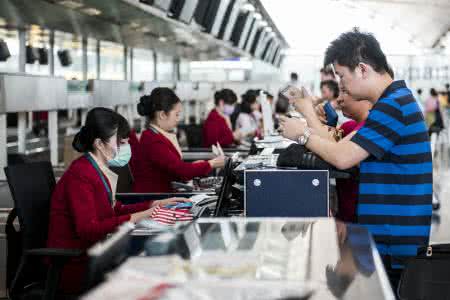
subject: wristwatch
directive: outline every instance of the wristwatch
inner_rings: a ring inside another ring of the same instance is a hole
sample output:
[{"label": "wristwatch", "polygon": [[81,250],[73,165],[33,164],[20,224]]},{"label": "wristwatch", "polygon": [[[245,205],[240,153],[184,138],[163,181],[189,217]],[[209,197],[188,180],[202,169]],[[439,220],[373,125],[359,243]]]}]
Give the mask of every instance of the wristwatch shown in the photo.
[{"label": "wristwatch", "polygon": [[301,135],[298,139],[298,143],[301,145],[306,145],[311,134],[311,129],[308,127],[306,127],[304,131],[303,135]]}]

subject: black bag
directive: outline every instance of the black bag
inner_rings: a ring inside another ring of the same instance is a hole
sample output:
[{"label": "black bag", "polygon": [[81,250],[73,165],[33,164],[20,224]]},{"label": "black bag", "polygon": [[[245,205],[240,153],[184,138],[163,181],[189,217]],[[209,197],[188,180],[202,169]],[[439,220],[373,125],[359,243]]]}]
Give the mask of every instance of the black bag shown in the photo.
[{"label": "black bag", "polygon": [[399,295],[400,299],[417,300],[432,300],[436,299],[443,300],[450,299],[450,244],[437,244],[419,248],[417,257],[409,260],[402,274],[399,285]]},{"label": "black bag", "polygon": [[304,146],[297,144],[292,144],[280,153],[277,162],[277,167],[292,167],[305,169],[328,170],[334,169],[332,168],[334,167],[313,153],[308,151]]},{"label": "black bag", "polygon": [[5,228],[6,237],[7,241],[7,263],[6,286],[9,291],[9,289],[18,269],[18,268],[22,254],[22,239],[21,232],[15,230],[13,223],[16,217],[16,211],[14,207],[10,212],[8,216]]}]

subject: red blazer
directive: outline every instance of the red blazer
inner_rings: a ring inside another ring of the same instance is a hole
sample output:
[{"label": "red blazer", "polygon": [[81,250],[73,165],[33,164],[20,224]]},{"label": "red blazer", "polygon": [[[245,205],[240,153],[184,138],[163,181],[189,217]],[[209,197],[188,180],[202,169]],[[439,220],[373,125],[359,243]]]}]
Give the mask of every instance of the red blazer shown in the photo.
[{"label": "red blazer", "polygon": [[149,193],[147,192],[163,193],[172,192],[171,181],[187,181],[192,179],[197,176],[206,176],[212,169],[208,162],[188,163],[183,161],[181,156],[171,142],[161,134],[151,129],[147,129],[142,134],[139,143],[139,150],[137,153],[136,163],[134,167],[135,171],[133,175],[134,179],[133,191],[139,193]]},{"label": "red blazer", "polygon": [[[107,234],[112,232],[121,224],[129,220],[131,213],[148,209],[151,203],[147,202],[131,205],[123,205],[117,201],[113,209],[109,201],[107,192],[96,170],[86,158],[83,156],[74,161],[58,182],[52,196],[50,210],[50,216],[47,246],[53,248],[73,248],[85,250],[106,237]],[[82,284],[82,278],[85,277],[87,256],[71,260],[64,269],[61,280],[61,288],[67,292],[78,292]],[[109,185],[107,177],[104,177]]]},{"label": "red blazer", "polygon": [[209,147],[214,144],[219,143],[222,147],[226,147],[232,145],[234,141],[233,134],[232,130],[230,129],[225,120],[214,108],[209,114],[203,125],[203,143],[205,147]]}]

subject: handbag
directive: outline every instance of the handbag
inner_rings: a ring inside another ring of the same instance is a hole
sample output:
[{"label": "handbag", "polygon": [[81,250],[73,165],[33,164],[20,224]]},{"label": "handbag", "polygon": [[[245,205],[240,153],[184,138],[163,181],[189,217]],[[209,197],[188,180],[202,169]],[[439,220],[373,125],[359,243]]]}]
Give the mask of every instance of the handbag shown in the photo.
[{"label": "handbag", "polygon": [[419,247],[417,256],[409,260],[401,276],[398,290],[399,298],[407,300],[429,300],[436,299],[443,300],[450,299],[450,244],[437,244],[424,247]]}]

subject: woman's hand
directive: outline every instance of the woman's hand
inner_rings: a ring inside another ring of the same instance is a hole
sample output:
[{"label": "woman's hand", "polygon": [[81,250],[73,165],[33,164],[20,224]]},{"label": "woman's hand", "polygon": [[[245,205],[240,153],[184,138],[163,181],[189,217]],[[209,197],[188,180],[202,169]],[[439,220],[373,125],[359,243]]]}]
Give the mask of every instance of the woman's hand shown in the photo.
[{"label": "woman's hand", "polygon": [[166,199],[162,200],[159,200],[153,201],[151,207],[162,206],[166,206],[175,205],[179,203],[190,202],[190,199],[178,197],[173,197],[171,198]]},{"label": "woman's hand", "polygon": [[208,162],[212,168],[216,169],[217,168],[223,168],[225,164],[225,156],[219,156],[215,158],[208,161]]},{"label": "woman's hand", "polygon": [[144,211],[139,212],[132,214],[131,213],[130,221],[134,223],[136,223],[142,220],[143,219],[150,218],[153,212],[155,207],[152,207]]},{"label": "woman's hand", "polygon": [[243,136],[242,132],[238,129],[233,132],[233,137],[234,141],[239,142],[240,142],[240,141],[243,137]]}]

